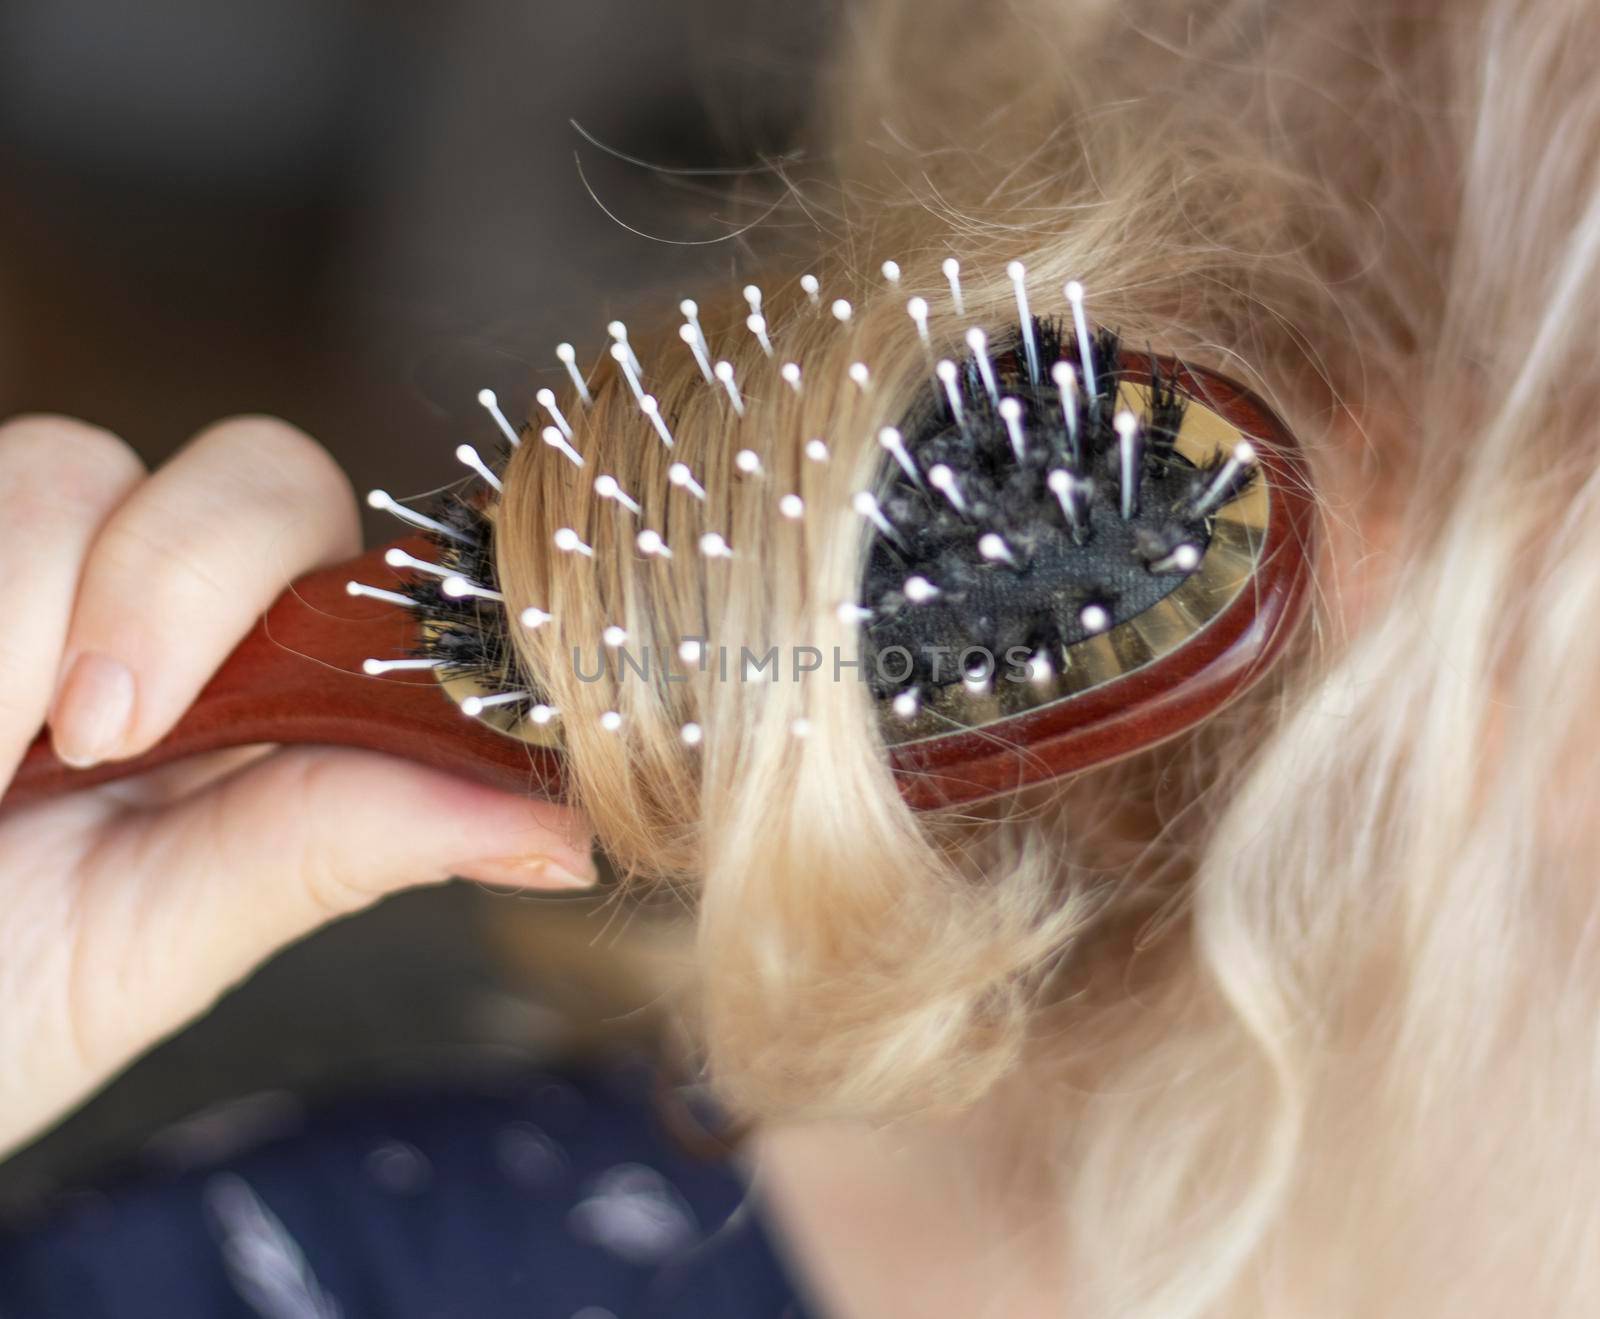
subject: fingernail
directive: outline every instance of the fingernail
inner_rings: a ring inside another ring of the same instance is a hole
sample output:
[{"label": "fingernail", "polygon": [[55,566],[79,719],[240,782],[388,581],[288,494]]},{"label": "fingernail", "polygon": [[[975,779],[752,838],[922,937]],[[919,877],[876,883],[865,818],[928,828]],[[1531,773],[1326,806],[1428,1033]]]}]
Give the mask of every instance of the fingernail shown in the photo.
[{"label": "fingernail", "polygon": [[135,697],[135,678],[129,667],[102,653],[84,652],[75,659],[59,689],[50,718],[54,749],[59,759],[76,768],[88,768],[115,754],[123,746],[131,721]]},{"label": "fingernail", "polygon": [[536,855],[494,859],[475,863],[461,870],[462,877],[489,884],[519,887],[578,888],[593,887],[598,881],[598,873],[590,863],[580,872],[553,858]]}]

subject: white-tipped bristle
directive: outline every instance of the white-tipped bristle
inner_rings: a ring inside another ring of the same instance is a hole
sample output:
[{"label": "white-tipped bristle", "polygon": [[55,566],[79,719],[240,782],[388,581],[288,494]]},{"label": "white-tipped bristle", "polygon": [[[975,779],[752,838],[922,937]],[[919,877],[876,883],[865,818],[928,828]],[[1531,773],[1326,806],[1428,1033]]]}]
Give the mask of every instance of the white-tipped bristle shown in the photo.
[{"label": "white-tipped bristle", "polygon": [[871,375],[870,370],[865,363],[859,361],[851,364],[848,370],[849,377],[863,394],[870,393],[871,387]]},{"label": "white-tipped bristle", "polygon": [[418,571],[441,577],[453,576],[453,569],[418,558],[397,547],[390,547],[384,554],[384,562],[392,568]]},{"label": "white-tipped bristle", "polygon": [[638,404],[664,446],[670,450],[674,447],[673,438],[660,409],[658,401],[654,396],[646,394],[639,397]]},{"label": "white-tipped bristle", "polygon": [[681,314],[691,323],[698,323],[698,303],[693,299],[684,298],[679,305]]},{"label": "white-tipped bristle", "polygon": [[914,575],[906,579],[903,588],[903,593],[908,601],[915,604],[924,603],[938,596],[940,592],[928,579],[920,575]]},{"label": "white-tipped bristle", "polygon": [[1023,338],[1027,368],[1030,381],[1037,385],[1041,381],[1039,352],[1026,289],[1026,270],[1020,261],[1013,261],[1007,264],[1007,274],[1012,284]]},{"label": "white-tipped bristle", "polygon": [[888,520],[874,495],[867,491],[859,491],[852,498],[852,507],[857,514],[867,519],[884,535],[898,542],[900,538],[892,524]]},{"label": "white-tipped bristle", "polygon": [[691,470],[686,464],[679,462],[671,465],[668,470],[668,479],[671,484],[685,490],[703,503],[707,498],[705,489],[694,477]]},{"label": "white-tipped bristle", "polygon": [[687,665],[698,666],[702,663],[705,653],[705,646],[703,640],[696,638],[686,638],[681,640],[677,649],[677,654],[680,661]]},{"label": "white-tipped bristle", "polygon": [[841,323],[848,323],[852,317],[853,311],[852,304],[847,300],[842,298],[834,301],[831,306],[832,315]]},{"label": "white-tipped bristle", "polygon": [[978,546],[979,553],[987,560],[1015,565],[1016,561],[1004,538],[997,533],[989,532],[979,537]]},{"label": "white-tipped bristle", "polygon": [[560,430],[554,426],[546,426],[541,433],[545,443],[561,452],[566,458],[576,466],[581,468],[585,465],[584,460],[574,447],[570,444]]},{"label": "white-tipped bristle", "polygon": [[810,736],[811,724],[809,720],[802,717],[794,719],[790,726],[791,736],[798,739],[804,739]]},{"label": "white-tipped bristle", "polygon": [[991,688],[993,674],[989,667],[982,665],[977,665],[963,673],[963,685],[969,693],[976,695],[986,694]]},{"label": "white-tipped bristle", "polygon": [[800,277],[799,283],[802,290],[806,293],[807,297],[814,309],[820,309],[820,282],[813,274],[805,274]]},{"label": "white-tipped bristle", "polygon": [[836,615],[840,622],[847,624],[852,624],[866,621],[872,617],[872,611],[854,602],[847,601],[837,605]]},{"label": "white-tipped bristle", "polygon": [[546,725],[557,716],[557,712],[554,707],[541,703],[537,703],[530,708],[528,715],[529,719],[534,723],[541,726]]},{"label": "white-tipped bristle", "polygon": [[1028,662],[1029,678],[1036,683],[1048,682],[1054,675],[1054,667],[1048,654],[1041,650],[1033,655]]},{"label": "white-tipped bristle", "polygon": [[699,540],[700,551],[703,556],[710,559],[734,557],[734,553],[720,533],[708,532],[702,535]]},{"label": "white-tipped bristle", "polygon": [[534,606],[530,606],[520,611],[519,620],[522,626],[531,630],[539,628],[554,618],[552,614]]},{"label": "white-tipped bristle", "polygon": [[520,446],[520,437],[517,432],[511,425],[499,405],[496,394],[493,390],[485,388],[478,392],[477,399],[480,405],[487,411],[510,445],[514,448]]},{"label": "white-tipped bristle", "polygon": [[929,306],[926,300],[919,296],[914,296],[907,301],[907,312],[915,324],[919,340],[925,349],[931,352],[931,339],[929,329]]},{"label": "white-tipped bristle", "polygon": [[998,382],[987,352],[987,335],[980,329],[975,327],[967,331],[965,338],[976,364],[986,392],[992,405],[998,406],[999,400]]},{"label": "white-tipped bristle", "polygon": [[657,531],[648,528],[638,533],[636,540],[636,545],[640,552],[646,556],[670,559],[673,555],[661,536]]},{"label": "white-tipped bristle", "polygon": [[904,719],[913,718],[917,713],[920,706],[920,700],[918,692],[914,689],[908,689],[897,694],[892,701],[892,709],[897,716]]},{"label": "white-tipped bristle", "polygon": [[605,628],[602,633],[603,644],[609,648],[615,649],[623,645],[628,640],[628,635],[625,629],[617,625],[612,625]]},{"label": "white-tipped bristle", "polygon": [[941,268],[949,285],[953,306],[957,316],[965,316],[965,308],[960,279],[961,265],[956,258],[950,257],[942,262]]},{"label": "white-tipped bristle", "polygon": [[760,314],[762,310],[763,298],[761,289],[753,284],[747,284],[743,290],[743,295],[753,314]]},{"label": "white-tipped bristle", "polygon": [[793,390],[798,396],[801,392],[802,375],[799,363],[787,362],[780,369],[780,376]]},{"label": "white-tipped bristle", "polygon": [[487,465],[474,447],[468,444],[460,444],[454,454],[460,462],[471,470],[498,493],[503,492],[503,485],[500,479]]},{"label": "white-tipped bristle", "polygon": [[475,718],[481,715],[485,710],[496,707],[520,703],[531,699],[531,693],[527,691],[507,691],[484,697],[466,697],[459,706],[463,713]]},{"label": "white-tipped bristle", "polygon": [[1110,624],[1110,616],[1104,608],[1095,604],[1090,604],[1081,611],[1079,617],[1080,623],[1086,632],[1096,634],[1104,632]]},{"label": "white-tipped bristle", "polygon": [[1242,469],[1256,462],[1255,448],[1248,440],[1242,440],[1234,448],[1232,453],[1209,487],[1195,503],[1192,510],[1194,516],[1206,516],[1224,501],[1230,488]]},{"label": "white-tipped bristle", "polygon": [[536,400],[548,413],[555,424],[569,440],[573,438],[574,432],[559,406],[554,392],[547,388],[542,388],[536,392]]},{"label": "white-tipped bristle", "polygon": [[1079,449],[1078,430],[1077,377],[1070,364],[1064,361],[1058,361],[1051,367],[1051,376],[1059,391],[1063,416],[1069,439],[1069,448],[1075,465],[1081,465],[1082,456]]},{"label": "white-tipped bristle", "polygon": [[353,580],[347,582],[345,588],[347,596],[369,598],[411,609],[417,608],[416,602],[401,593],[367,585]]},{"label": "white-tipped bristle", "polygon": [[622,371],[629,386],[636,399],[644,397],[645,393],[642,382],[642,374],[630,347],[624,342],[619,342],[612,345],[610,353]]},{"label": "white-tipped bristle", "polygon": [[393,672],[420,671],[432,671],[442,667],[444,661],[435,659],[411,658],[385,660],[374,658],[363,660],[362,669],[367,676],[380,676]]},{"label": "white-tipped bristle", "polygon": [[558,549],[566,553],[577,553],[591,558],[594,553],[593,548],[585,543],[573,528],[564,527],[556,530],[553,536],[553,542]]},{"label": "white-tipped bristle", "polygon": [[564,342],[556,344],[556,355],[563,364],[583,405],[587,408],[592,405],[592,397],[589,391],[586,380],[576,364],[576,352],[572,344]]},{"label": "white-tipped bristle", "polygon": [[614,501],[636,516],[642,513],[641,505],[624,490],[613,476],[607,474],[596,477],[594,488],[599,497]]},{"label": "white-tipped bristle", "polygon": [[1157,573],[1179,572],[1188,573],[1198,567],[1202,557],[1201,551],[1193,544],[1183,543],[1174,548],[1170,553],[1152,563],[1150,567],[1151,571]]},{"label": "white-tipped bristle", "polygon": [[886,281],[892,285],[897,285],[901,278],[902,271],[898,263],[892,260],[888,260],[882,263],[881,270]]},{"label": "white-tipped bristle", "polygon": [[1020,400],[1010,397],[999,400],[998,411],[1005,424],[1015,457],[1020,464],[1025,458],[1026,446],[1022,423],[1023,408]]},{"label": "white-tipped bristle", "polygon": [[928,481],[945,496],[956,510],[963,515],[968,514],[968,507],[961,492],[953,471],[947,464],[935,464],[927,473]]},{"label": "white-tipped bristle", "polygon": [[1084,306],[1084,289],[1080,282],[1074,280],[1066,283],[1063,290],[1071,308],[1075,334],[1078,343],[1082,373],[1082,383],[1086,398],[1093,400],[1098,396],[1099,388],[1093,356],[1092,340],[1088,329]]},{"label": "white-tipped bristle", "polygon": [[804,503],[800,496],[791,493],[781,496],[778,502],[779,510],[782,516],[792,521],[802,519],[804,512]]},{"label": "white-tipped bristle", "polygon": [[753,450],[744,449],[736,453],[734,461],[736,469],[743,475],[752,476],[760,476],[764,471],[759,457]]},{"label": "white-tipped bristle", "polygon": [[683,724],[680,730],[680,737],[684,744],[692,747],[700,745],[703,739],[703,732],[700,725],[693,722]]},{"label": "white-tipped bristle", "polygon": [[819,463],[826,463],[829,458],[829,451],[825,442],[817,437],[807,441],[805,448],[805,453],[808,460]]},{"label": "white-tipped bristle", "polygon": [[1084,483],[1064,468],[1050,471],[1046,479],[1047,487],[1056,495],[1064,516],[1071,530],[1076,534],[1082,530],[1082,514],[1078,501],[1078,495]]},{"label": "white-tipped bristle", "polygon": [[767,332],[767,323],[765,317],[758,313],[753,313],[746,318],[746,324],[751,334],[755,336],[765,355],[770,359],[773,355],[773,348]]},{"label": "white-tipped bristle", "polygon": [[679,327],[679,336],[691,349],[699,369],[708,384],[716,384],[705,343],[697,325],[693,323],[687,323]]},{"label": "white-tipped bristle", "polygon": [[1117,413],[1112,423],[1118,435],[1119,463],[1120,512],[1124,521],[1131,520],[1138,511],[1139,479],[1142,471],[1142,444],[1138,418],[1130,411],[1124,410]]},{"label": "white-tipped bristle", "polygon": [[942,359],[936,364],[935,374],[943,387],[948,405],[953,419],[958,427],[964,425],[964,415],[959,386],[959,369],[955,363],[948,359]]},{"label": "white-tipped bristle", "polygon": [[902,434],[899,429],[892,426],[886,426],[880,430],[878,436],[879,444],[893,456],[900,467],[918,485],[922,484],[921,474],[904,443]]},{"label": "white-tipped bristle", "polygon": [[724,360],[715,363],[714,371],[717,379],[721,382],[735,412],[738,416],[743,417],[745,410],[743,398],[736,381],[734,368],[731,362]]},{"label": "white-tipped bristle", "polygon": [[374,489],[367,494],[366,503],[374,509],[387,512],[406,524],[464,544],[473,543],[469,536],[437,520],[415,511],[397,501],[384,490]]},{"label": "white-tipped bristle", "polygon": [[599,723],[603,730],[609,732],[616,732],[621,729],[623,722],[623,717],[618,711],[606,711],[600,716]]},{"label": "white-tipped bristle", "polygon": [[441,585],[441,592],[452,599],[479,598],[504,603],[504,597],[501,592],[471,582],[463,577],[455,576],[444,579]]}]

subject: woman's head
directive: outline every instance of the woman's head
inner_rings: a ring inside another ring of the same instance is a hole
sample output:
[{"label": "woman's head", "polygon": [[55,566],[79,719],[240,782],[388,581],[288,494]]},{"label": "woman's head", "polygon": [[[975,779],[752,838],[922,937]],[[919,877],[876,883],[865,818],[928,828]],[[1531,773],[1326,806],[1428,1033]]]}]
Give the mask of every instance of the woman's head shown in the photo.
[{"label": "woman's head", "polygon": [[[1589,315],[1600,302],[1600,98],[1586,65],[1600,22],[1579,3],[1482,0],[1463,6],[1232,2],[1117,7],[1038,0],[975,17],[969,5],[885,0],[863,19],[823,98],[831,147],[785,180],[813,251],[771,271],[815,269],[825,294],[854,304],[848,324],[815,311],[790,274],[756,274],[778,358],[802,364],[802,390],[788,388],[748,331],[737,285],[700,315],[742,389],[743,418],[722,403],[676,337],[634,334],[676,444],[668,454],[619,380],[606,380],[580,432],[583,471],[526,445],[509,471],[500,575],[510,595],[563,620],[523,641],[564,713],[579,798],[624,869],[698,881],[703,1025],[716,1075],[749,1108],[882,1115],[976,1100],[1010,1075],[1050,1089],[1037,1117],[1062,1173],[1065,1239],[1086,1296],[1123,1296],[1122,1312],[1191,1313],[1233,1294],[1246,1261],[1275,1259],[1299,1281],[1321,1274],[1314,1241],[1358,1248],[1378,1281],[1344,1284],[1352,1310],[1449,1271],[1450,1235],[1406,1200],[1427,1185],[1489,1213],[1492,1179],[1547,1190],[1594,1121],[1571,1079],[1589,1074],[1594,996],[1588,711],[1596,700],[1600,530]],[[869,531],[849,503],[886,459],[874,438],[926,384],[905,295],[928,295],[938,335],[1011,317],[1010,259],[1048,288],[1082,278],[1100,323],[1243,380],[1271,400],[1308,448],[1321,510],[1321,592],[1299,658],[1280,683],[1187,739],[1110,770],[953,817],[916,818],[900,804],[859,681],[580,680],[570,650],[593,656],[607,625],[673,659],[686,636],[726,649],[856,655],[854,629],[835,612],[857,589]],[[1566,1259],[1593,1210],[1499,1234],[1504,1259]],[[635,555],[632,521],[591,493],[602,471],[643,503],[674,557]],[[935,295],[948,254],[962,258],[965,319]],[[706,510],[666,477],[670,462],[687,462],[713,500]],[[584,527],[594,560],[550,551],[560,526]],[[1495,1117],[1494,1160],[1461,1152],[1485,1113]],[[1504,1116],[1532,1105],[1550,1130],[1523,1139]],[[704,528],[725,533],[734,558],[695,553]],[[736,477],[735,453],[757,452],[762,474]],[[898,294],[878,274],[888,257],[906,272]],[[1497,1283],[1468,1268],[1474,1294],[1478,1308]],[[805,502],[798,522],[776,511],[784,493]],[[869,393],[850,382],[853,361],[871,366]]]}]

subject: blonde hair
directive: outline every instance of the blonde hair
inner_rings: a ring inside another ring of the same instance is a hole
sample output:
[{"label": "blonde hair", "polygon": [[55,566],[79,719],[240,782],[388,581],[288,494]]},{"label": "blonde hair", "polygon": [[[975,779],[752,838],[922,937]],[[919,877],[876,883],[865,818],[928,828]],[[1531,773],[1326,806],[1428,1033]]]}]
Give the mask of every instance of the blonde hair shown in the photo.
[{"label": "blonde hair", "polygon": [[[1600,296],[1600,89],[1585,61],[1600,41],[1600,11],[1577,0],[1348,0],[1212,0],[1208,3],[880,0],[861,13],[823,99],[831,155],[783,181],[827,240],[816,269],[828,294],[857,304],[848,327],[816,314],[789,278],[762,281],[779,354],[804,363],[804,391],[784,389],[744,328],[737,290],[701,316],[748,391],[742,423],[700,380],[687,350],[666,334],[650,362],[676,449],[656,443],[624,386],[608,380],[582,423],[583,472],[526,445],[511,465],[502,515],[501,577],[512,601],[548,607],[559,621],[521,642],[564,716],[577,797],[623,870],[696,885],[699,1027],[714,1078],[735,1106],[759,1116],[900,1117],[973,1108],[1004,1122],[1010,1158],[1045,1162],[1065,1314],[1591,1313],[1600,1302],[1600,1197],[1585,1161],[1600,1135],[1595,798],[1600,771],[1585,713],[1600,707],[1600,371],[1589,330]],[[962,257],[970,323],[1001,327],[1012,313],[1004,262],[1022,258],[1043,289],[1082,278],[1102,324],[1242,379],[1273,402],[1308,448],[1322,502],[1324,570],[1303,656],[1277,685],[1190,738],[1111,770],[951,818],[913,818],[885,769],[868,692],[857,682],[581,681],[568,654],[614,624],[663,653],[691,634],[727,647],[854,649],[853,631],[833,610],[859,583],[866,535],[848,504],[884,458],[871,438],[927,387],[902,295],[883,293],[877,263],[892,256],[926,292],[949,252]],[[677,551],[669,561],[632,553],[632,523],[593,498],[590,480],[612,473]],[[669,461],[700,473],[713,506],[668,489]],[[725,531],[735,558],[703,560],[692,543],[706,526]],[[562,525],[593,541],[593,560],[547,550]],[[733,454],[757,449],[765,477],[735,481]],[[784,492],[806,500],[803,524],[774,515]],[[872,364],[870,394],[846,378],[856,359]],[[615,707],[626,735],[600,730]]]}]

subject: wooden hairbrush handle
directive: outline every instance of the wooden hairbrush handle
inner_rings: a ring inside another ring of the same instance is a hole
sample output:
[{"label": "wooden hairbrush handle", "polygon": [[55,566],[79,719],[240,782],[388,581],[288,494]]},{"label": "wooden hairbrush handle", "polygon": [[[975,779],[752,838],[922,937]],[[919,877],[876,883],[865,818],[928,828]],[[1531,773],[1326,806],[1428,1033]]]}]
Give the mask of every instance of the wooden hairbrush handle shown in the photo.
[{"label": "wooden hairbrush handle", "polygon": [[[402,654],[414,645],[417,617],[410,611],[377,600],[351,597],[344,588],[349,580],[383,581],[388,575],[382,546],[351,562],[307,575],[288,588],[231,654],[165,740],[141,756],[76,770],[57,759],[45,733],[30,747],[2,800],[7,806],[122,778],[197,754],[255,744],[319,744],[352,747],[396,755],[500,788],[550,799],[561,795],[562,769],[559,755],[502,735],[463,715],[429,673],[399,672],[374,678],[361,671],[366,657]],[[421,538],[399,542],[399,547],[420,556],[429,550]]]}]

